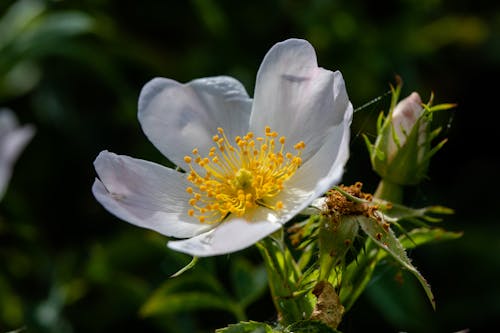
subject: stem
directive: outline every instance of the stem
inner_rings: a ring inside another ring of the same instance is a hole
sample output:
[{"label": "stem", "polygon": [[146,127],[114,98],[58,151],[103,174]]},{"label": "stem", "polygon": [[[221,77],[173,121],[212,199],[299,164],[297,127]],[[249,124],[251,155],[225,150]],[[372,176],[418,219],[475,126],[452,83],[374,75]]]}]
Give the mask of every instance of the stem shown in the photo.
[{"label": "stem", "polygon": [[401,185],[390,182],[382,178],[374,195],[375,198],[377,198],[389,201],[393,203],[402,203],[403,197],[403,188]]},{"label": "stem", "polygon": [[234,304],[232,307],[233,311],[232,309],[233,314],[239,322],[247,321],[248,319],[246,315],[245,311],[241,306]]},{"label": "stem", "polygon": [[286,245],[278,240],[268,237],[257,244],[265,263],[268,276],[270,290],[275,307],[278,313],[278,319],[283,326],[287,326],[298,321],[304,320],[309,317],[312,311],[312,306],[306,294],[297,295],[297,282],[302,274]]}]

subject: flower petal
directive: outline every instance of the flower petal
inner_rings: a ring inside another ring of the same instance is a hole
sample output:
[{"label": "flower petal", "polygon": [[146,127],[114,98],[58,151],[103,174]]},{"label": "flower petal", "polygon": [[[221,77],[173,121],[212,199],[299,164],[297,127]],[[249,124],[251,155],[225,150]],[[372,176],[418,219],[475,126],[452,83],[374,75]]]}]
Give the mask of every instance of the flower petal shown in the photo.
[{"label": "flower petal", "polygon": [[269,126],[280,134],[287,136],[287,151],[292,151],[293,145],[300,141],[304,141],[306,145],[302,158],[306,160],[316,153],[321,146],[332,127],[342,121],[343,115],[336,112],[342,110],[336,107],[336,97],[341,95],[338,90],[344,85],[335,83],[341,76],[328,70],[318,67],[315,52],[312,46],[306,40],[290,39],[273,46],[264,59],[258,72],[254,97],[254,102],[250,122],[250,129],[260,134],[265,126]]},{"label": "flower petal", "polygon": [[349,149],[350,127],[353,110],[350,103],[344,118],[344,122],[335,127],[326,140],[325,143],[316,154],[299,168],[292,178],[288,180],[283,191],[273,200],[272,204],[277,201],[283,201],[284,208],[275,213],[274,220],[279,223],[285,223],[296,215],[300,213],[307,207],[317,198],[322,195],[334,185],[339,182],[344,171],[344,167],[349,157]]},{"label": "flower petal", "polygon": [[313,199],[323,194],[341,180],[345,165],[349,157],[350,129],[352,118],[353,110],[352,106],[349,102],[346,112],[344,114],[343,122],[338,125],[331,131],[324,144],[316,154],[299,168],[294,176],[290,181],[289,187],[296,187],[306,191],[313,190]]},{"label": "flower petal", "polygon": [[168,247],[174,250],[192,255],[201,257],[212,256],[231,253],[248,247],[272,233],[280,228],[281,224],[265,221],[246,221],[242,219],[232,219],[223,223],[216,228],[208,232],[189,239],[177,241],[172,241],[168,242]]},{"label": "flower petal", "polygon": [[177,165],[188,169],[183,157],[190,154],[193,148],[198,148],[200,154],[205,155],[213,144],[212,136],[217,133],[218,126],[224,128],[229,137],[246,134],[251,107],[251,100],[240,82],[233,78],[224,76],[198,79],[185,84],[181,84],[173,80],[162,78],[156,78],[148,82],[142,89],[139,100],[139,110],[138,117],[144,132],[151,142],[168,158]]},{"label": "flower petal", "polygon": [[194,236],[209,230],[212,226],[200,224],[197,220],[187,215],[187,211],[190,207],[188,203],[190,195],[184,191],[188,185],[182,174],[173,170],[151,162],[103,151],[99,154],[94,163],[99,179],[95,180],[92,190],[95,197],[109,212],[128,222],[141,227],[154,230],[165,235],[181,238]]}]

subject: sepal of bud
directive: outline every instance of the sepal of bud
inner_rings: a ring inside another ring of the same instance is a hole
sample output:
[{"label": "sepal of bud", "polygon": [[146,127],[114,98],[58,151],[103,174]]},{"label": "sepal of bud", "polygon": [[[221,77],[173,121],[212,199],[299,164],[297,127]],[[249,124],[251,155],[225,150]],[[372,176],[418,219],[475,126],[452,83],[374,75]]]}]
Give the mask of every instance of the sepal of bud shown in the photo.
[{"label": "sepal of bud", "polygon": [[391,87],[392,95],[391,105],[388,115],[380,114],[377,124],[377,137],[373,145],[365,135],[364,137],[368,148],[373,169],[386,181],[400,185],[414,185],[422,181],[426,176],[430,159],[445,143],[446,138],[432,148],[431,141],[440,134],[441,128],[431,130],[433,112],[453,108],[455,104],[443,104],[432,106],[433,95],[427,104],[423,104],[418,93],[414,92],[404,99],[398,102],[401,84],[395,87]]}]

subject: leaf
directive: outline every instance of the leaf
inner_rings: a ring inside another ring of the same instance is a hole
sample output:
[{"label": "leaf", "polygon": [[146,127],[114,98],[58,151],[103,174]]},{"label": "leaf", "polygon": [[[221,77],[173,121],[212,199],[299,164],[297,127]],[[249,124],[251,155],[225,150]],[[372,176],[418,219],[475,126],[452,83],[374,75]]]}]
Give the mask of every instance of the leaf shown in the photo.
[{"label": "leaf", "polygon": [[310,320],[303,320],[305,321],[300,321],[289,326],[285,329],[284,333],[341,333],[337,330],[332,328],[325,324],[320,321]]},{"label": "leaf", "polygon": [[358,216],[358,222],[363,230],[378,246],[384,250],[401,264],[405,268],[409,271],[418,279],[425,291],[434,309],[435,309],[435,300],[432,292],[430,286],[424,278],[412,264],[405,251],[402,245],[390,228],[388,224],[382,220],[378,220],[373,218],[369,218],[364,216]]},{"label": "leaf", "polygon": [[217,329],[215,333],[271,333],[275,332],[272,327],[264,323],[257,322],[253,321],[247,322],[241,322],[236,324],[232,324],[225,328]]},{"label": "leaf", "polygon": [[192,292],[183,292],[167,295],[158,295],[149,299],[142,307],[140,311],[141,315],[146,316],[170,314],[183,311],[184,312],[205,309],[216,309],[225,310],[232,313],[233,303],[223,296],[207,292],[201,292],[196,291]]},{"label": "leaf", "polygon": [[391,323],[393,327],[397,327],[408,332],[427,332],[431,331],[432,325],[433,311],[429,308],[425,297],[421,293],[421,288],[417,280],[412,278],[409,272],[393,265],[382,265],[375,273],[376,277],[366,290],[365,295],[383,316],[386,321]]},{"label": "leaf", "polygon": [[231,267],[231,276],[234,288],[237,299],[242,307],[245,307],[258,299],[266,290],[268,284],[266,271],[263,266],[252,266],[248,261],[241,257],[239,257],[233,264]]},{"label": "leaf", "polygon": [[443,229],[439,228],[418,228],[411,231],[406,235],[399,236],[399,239],[402,245],[405,249],[409,249],[414,248],[421,245],[429,243],[455,239],[459,238],[464,234],[461,232],[455,232],[447,231]]},{"label": "leaf", "polygon": [[427,222],[439,222],[443,219],[431,216],[430,214],[449,215],[454,213],[453,209],[446,207],[437,205],[435,206],[430,206],[416,209],[405,206],[401,204],[390,203],[386,201],[378,199],[374,200],[378,204],[379,208],[390,222],[398,221],[404,219],[419,219],[423,220]]},{"label": "leaf", "polygon": [[[180,311],[207,308],[215,308],[228,310],[233,302],[216,279],[211,274],[190,274],[178,279],[169,279],[153,292],[151,296],[140,309],[141,316],[149,316]],[[199,296],[199,302],[196,300]]]}]

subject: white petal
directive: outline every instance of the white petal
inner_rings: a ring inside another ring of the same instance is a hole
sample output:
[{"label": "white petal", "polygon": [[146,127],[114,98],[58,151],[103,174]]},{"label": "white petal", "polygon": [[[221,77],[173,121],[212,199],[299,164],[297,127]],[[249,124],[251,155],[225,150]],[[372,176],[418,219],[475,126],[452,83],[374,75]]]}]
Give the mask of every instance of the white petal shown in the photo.
[{"label": "white petal", "polygon": [[[339,91],[345,89],[341,75],[318,67],[314,49],[306,40],[291,39],[274,45],[265,57],[258,72],[251,118],[249,127],[258,134],[268,125],[280,134],[287,137],[287,151],[294,151],[290,148],[298,142],[303,140],[307,145],[302,157],[306,160],[316,153],[323,143],[331,128],[343,120],[342,108],[337,106],[336,97],[344,95]],[[348,102],[339,98],[338,103],[344,104]]]},{"label": "white petal", "polygon": [[12,174],[13,165],[27,144],[31,139],[35,132],[34,126],[26,125],[22,127],[18,127],[18,123],[14,113],[6,109],[2,109],[0,112],[0,198],[3,197]]},{"label": "white petal", "polygon": [[283,190],[274,200],[270,205],[277,201],[282,201],[284,205],[283,209],[275,213],[274,220],[280,223],[285,223],[296,215],[300,213],[307,207],[317,198],[322,195],[334,185],[339,182],[344,171],[344,167],[348,159],[349,153],[350,124],[352,117],[352,107],[350,103],[345,116],[344,122],[335,127],[319,151],[299,168],[292,178],[287,181]]},{"label": "white petal", "polygon": [[190,196],[184,191],[188,185],[183,174],[157,164],[104,151],[99,154],[94,163],[99,178],[95,181],[92,189],[95,197],[108,211],[125,221],[141,227],[154,230],[165,235],[181,238],[194,236],[209,230],[211,226],[201,224],[195,219],[186,214],[190,207],[188,203]]},{"label": "white petal", "polygon": [[303,189],[304,191],[313,190],[313,197],[316,198],[324,193],[340,181],[343,174],[345,165],[349,157],[350,132],[353,110],[351,103],[344,114],[344,119],[342,123],[336,126],[327,138],[324,144],[318,152],[308,161],[301,166],[291,180],[291,186]]},{"label": "white petal", "polygon": [[189,239],[178,241],[170,241],[167,246],[177,251],[200,257],[212,256],[231,253],[243,249],[252,245],[280,228],[281,224],[265,221],[253,221],[249,222],[241,219],[233,219],[223,223],[216,228],[208,232]]},{"label": "white petal", "polygon": [[154,145],[168,158],[175,164],[185,168],[184,156],[190,155],[193,148],[198,148],[200,153],[205,156],[209,148],[213,145],[212,136],[217,133],[217,128],[222,126],[230,137],[247,134],[248,128],[248,122],[251,106],[251,100],[240,82],[233,78],[220,76],[195,80],[185,84],[181,84],[173,80],[162,78],[156,78],[148,82],[142,89],[139,100],[139,111],[138,115],[143,131]]}]

